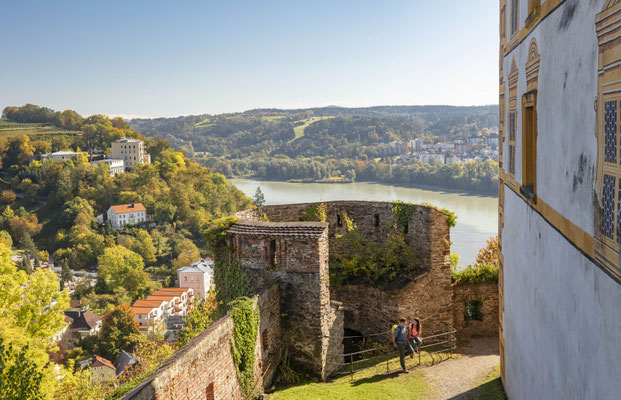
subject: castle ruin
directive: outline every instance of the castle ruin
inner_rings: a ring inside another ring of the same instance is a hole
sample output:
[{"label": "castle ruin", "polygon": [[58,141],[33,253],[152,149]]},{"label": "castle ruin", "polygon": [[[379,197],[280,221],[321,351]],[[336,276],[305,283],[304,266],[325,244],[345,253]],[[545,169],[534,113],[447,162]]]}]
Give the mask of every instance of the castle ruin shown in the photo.
[{"label": "castle ruin", "polygon": [[[345,329],[359,332],[365,336],[384,334],[388,339],[390,329],[400,316],[409,320],[419,316],[424,326],[424,336],[434,335],[455,327],[459,335],[497,334],[498,318],[498,297],[493,284],[465,285],[458,290],[451,285],[450,262],[450,227],[447,214],[430,206],[411,205],[408,221],[399,221],[395,213],[395,202],[335,201],[325,203],[325,222],[307,221],[309,208],[318,206],[314,203],[266,206],[237,213],[238,221],[227,229],[227,245],[222,249],[229,264],[236,263],[245,269],[257,290],[255,300],[261,319],[255,352],[255,383],[257,387],[268,387],[285,351],[294,365],[325,379],[342,367],[344,350],[343,341]],[[199,397],[237,399],[241,397],[234,373],[230,347],[233,325],[229,316],[225,316],[166,361],[153,378],[134,390],[126,399],[166,399]],[[330,282],[330,256],[344,251],[339,238],[348,230],[346,218],[353,220],[360,235],[381,246],[391,231],[398,229],[418,259],[417,268],[399,273],[393,279],[373,283],[349,278],[336,284]],[[464,311],[469,300],[485,298],[483,321],[466,321]]]}]

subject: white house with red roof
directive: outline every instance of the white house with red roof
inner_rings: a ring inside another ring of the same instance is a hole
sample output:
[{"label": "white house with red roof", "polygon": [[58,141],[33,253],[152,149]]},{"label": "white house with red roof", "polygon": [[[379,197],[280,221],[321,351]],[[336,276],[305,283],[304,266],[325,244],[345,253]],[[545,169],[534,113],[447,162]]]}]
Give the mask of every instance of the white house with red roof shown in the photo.
[{"label": "white house with red roof", "polygon": [[124,225],[141,223],[147,221],[147,214],[146,209],[142,203],[128,203],[130,204],[114,205],[109,208],[107,212],[107,218],[110,222],[113,229],[122,229]]}]

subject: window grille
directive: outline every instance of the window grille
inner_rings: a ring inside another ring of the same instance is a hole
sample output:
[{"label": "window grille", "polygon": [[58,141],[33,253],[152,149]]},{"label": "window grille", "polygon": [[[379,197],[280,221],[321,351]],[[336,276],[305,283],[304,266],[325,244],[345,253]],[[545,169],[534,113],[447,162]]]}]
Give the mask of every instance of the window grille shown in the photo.
[{"label": "window grille", "polygon": [[617,131],[617,101],[609,101],[605,103],[604,129],[605,133],[605,143],[604,156],[605,162],[616,163],[617,145],[616,131]]},{"label": "window grille", "polygon": [[616,180],[615,176],[608,175],[604,175],[603,195],[602,226],[602,234],[612,239],[614,232],[614,195]]}]

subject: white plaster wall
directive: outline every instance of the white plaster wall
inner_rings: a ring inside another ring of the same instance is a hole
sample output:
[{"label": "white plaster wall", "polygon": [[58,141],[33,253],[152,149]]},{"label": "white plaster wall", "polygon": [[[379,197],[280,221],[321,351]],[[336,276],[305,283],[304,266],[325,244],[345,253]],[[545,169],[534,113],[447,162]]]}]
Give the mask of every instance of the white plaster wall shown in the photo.
[{"label": "white plaster wall", "polygon": [[503,231],[504,281],[505,306],[503,318],[505,349],[506,389],[511,400],[551,399],[619,399],[621,387],[621,286],[588,260],[512,191],[507,190],[505,202],[505,227]]},{"label": "white plaster wall", "polygon": [[[503,70],[506,82],[514,56],[519,70],[517,104],[516,167],[515,179],[522,183],[522,159],[521,146],[522,112],[521,107],[522,96],[526,91],[525,67],[531,38],[536,39],[541,56],[538,87],[537,193],[539,197],[582,229],[590,234],[594,233],[593,193],[595,185],[595,172],[597,157],[597,140],[595,134],[596,113],[593,106],[597,95],[597,57],[598,47],[595,29],[595,15],[601,11],[604,0],[588,1],[568,0],[551,14],[515,49],[504,59]],[[508,85],[506,95],[504,159],[504,170],[508,171]],[[521,7],[528,8],[525,0]]]}]

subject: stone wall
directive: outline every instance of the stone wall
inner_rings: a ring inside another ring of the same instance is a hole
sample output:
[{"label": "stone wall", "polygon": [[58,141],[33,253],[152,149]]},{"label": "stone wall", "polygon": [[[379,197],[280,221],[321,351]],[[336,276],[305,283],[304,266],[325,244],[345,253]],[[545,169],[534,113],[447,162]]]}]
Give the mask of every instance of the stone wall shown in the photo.
[{"label": "stone wall", "polygon": [[[423,325],[424,335],[428,336],[447,331],[449,326],[453,326],[453,312],[452,308],[453,294],[450,278],[450,228],[447,223],[445,214],[432,208],[422,206],[417,208],[409,224],[407,240],[421,260],[423,273],[417,276],[400,276],[399,282],[377,285],[370,285],[362,283],[346,284],[332,290],[332,298],[343,303],[345,310],[345,328],[353,329],[367,335],[383,332],[388,332],[401,316],[409,320],[415,317],[420,318]],[[379,214],[383,220],[391,221],[392,203],[370,203],[375,206],[372,216]],[[381,214],[378,210],[385,210]]]},{"label": "stone wall", "polygon": [[[382,243],[395,223],[393,212],[393,202],[346,201],[325,202],[327,209],[327,219],[330,242],[330,251],[333,251],[333,238],[337,235],[346,233],[346,227],[342,217],[343,212],[347,214],[355,223],[360,233],[365,237],[373,240],[377,243]],[[411,246],[421,259],[423,266],[428,267],[439,260],[430,258],[432,254],[438,255],[442,258],[444,251],[450,247],[448,243],[439,243],[435,240],[449,240],[449,228],[446,223],[446,215],[432,208],[418,205],[408,225],[406,237]],[[274,205],[262,207],[260,212],[264,213],[271,222],[283,222],[300,221],[307,208],[318,203],[302,203],[298,204]],[[251,209],[234,214],[239,218],[258,219],[258,209]],[[433,252],[433,247],[439,248],[440,252]]]},{"label": "stone wall", "polygon": [[[313,222],[274,226],[270,223],[247,226],[250,231],[246,232],[240,220],[239,226],[233,226],[229,231],[231,235],[229,241],[234,250],[230,257],[244,267],[257,286],[278,278],[280,282],[281,311],[285,316],[282,320],[283,346],[288,348],[292,363],[325,378],[329,375],[328,354],[336,352],[342,353],[342,332],[333,332],[332,325],[342,319],[342,310],[332,307],[330,297],[328,261],[328,239],[327,224]],[[300,237],[309,227],[315,229],[320,228],[319,233],[313,233],[311,237]],[[254,228],[263,230],[261,234],[254,234]]]},{"label": "stone wall", "polygon": [[283,346],[282,341],[281,316],[279,284],[278,280],[270,285],[257,296],[257,303],[260,313],[260,320],[259,339],[257,342],[257,350],[255,360],[255,383],[257,386],[261,385],[265,388],[271,384],[273,376],[276,371],[281,359]]},{"label": "stone wall", "polygon": [[141,400],[171,400],[212,398],[219,399],[242,399],[236,375],[236,371],[231,352],[231,342],[233,335],[233,322],[231,317],[227,315],[218,321],[174,354],[158,369],[153,377],[143,383],[127,395],[124,399]]},{"label": "stone wall", "polygon": [[[124,399],[141,400],[227,399],[242,399],[231,352],[234,324],[230,316],[226,315],[170,357],[156,372],[153,377],[144,382],[125,397]],[[273,280],[253,299],[259,310],[261,321],[255,348],[255,384],[258,391],[270,384],[281,358],[282,342],[279,282]]]},{"label": "stone wall", "polygon": [[[433,208],[425,206],[417,206],[408,224],[406,239],[421,261],[420,270],[399,276],[395,282],[372,285],[361,283],[348,283],[338,287],[330,287],[328,283],[322,285],[322,290],[331,289],[330,298],[341,303],[344,327],[358,331],[365,335],[387,332],[400,316],[410,319],[419,317],[424,326],[424,335],[431,335],[447,331],[453,324],[453,292],[450,279],[450,228],[447,223],[447,215]],[[361,235],[378,243],[383,243],[396,222],[393,212],[393,202],[335,201],[326,203],[329,247],[329,251],[320,255],[328,260],[330,253],[340,251],[335,236],[346,232],[345,214],[352,219]],[[316,203],[297,204],[266,206],[262,207],[260,212],[265,214],[271,222],[280,223],[290,221],[300,221],[308,208]],[[257,219],[259,210],[242,211],[235,216],[241,218]],[[251,245],[252,250],[247,252],[250,258],[256,258],[256,254],[261,254],[259,248]],[[292,257],[300,257],[299,252]],[[283,293],[283,299],[288,295]]]},{"label": "stone wall", "polygon": [[[474,336],[498,336],[499,322],[498,284],[494,282],[492,283],[470,283],[458,284],[453,287],[453,298],[454,326],[457,331],[457,338],[466,338]],[[480,310],[482,320],[468,320],[465,315],[466,307],[466,302],[475,300],[481,301]]]}]

